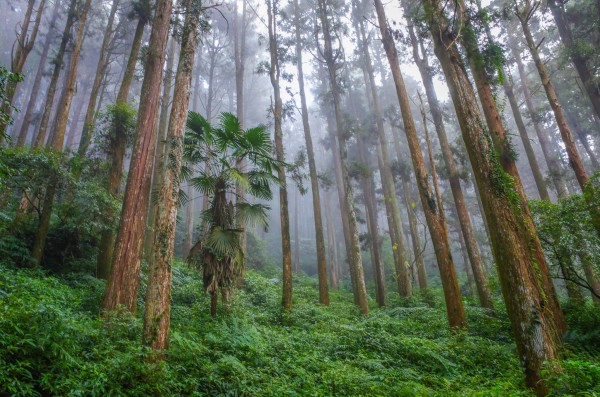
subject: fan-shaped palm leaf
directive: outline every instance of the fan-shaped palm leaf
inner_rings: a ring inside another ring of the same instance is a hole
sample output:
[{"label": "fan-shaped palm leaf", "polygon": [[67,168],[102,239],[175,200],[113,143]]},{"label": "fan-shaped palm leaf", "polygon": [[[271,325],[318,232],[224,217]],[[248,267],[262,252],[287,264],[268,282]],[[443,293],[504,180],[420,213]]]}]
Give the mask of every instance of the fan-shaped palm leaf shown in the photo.
[{"label": "fan-shaped palm leaf", "polygon": [[228,256],[232,257],[236,257],[238,253],[236,252],[241,250],[240,241],[240,235],[243,230],[239,229],[223,229],[219,227],[213,227],[211,230],[209,235],[206,240],[205,246],[216,255],[220,257]]},{"label": "fan-shaped palm leaf", "polygon": [[268,215],[267,213],[270,208],[269,206],[261,204],[253,204],[241,202],[236,204],[235,208],[236,210],[236,219],[238,223],[242,223],[253,227],[258,226],[268,227]]},{"label": "fan-shaped palm leaf", "polygon": [[207,174],[203,172],[198,176],[190,179],[190,182],[194,188],[204,195],[209,195],[214,194],[217,184],[218,178],[215,176]]}]

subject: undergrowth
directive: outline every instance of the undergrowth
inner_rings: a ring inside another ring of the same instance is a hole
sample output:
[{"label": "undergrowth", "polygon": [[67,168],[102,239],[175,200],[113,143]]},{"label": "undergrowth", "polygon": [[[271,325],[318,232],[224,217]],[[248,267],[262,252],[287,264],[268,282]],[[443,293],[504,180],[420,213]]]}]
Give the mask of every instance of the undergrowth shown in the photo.
[{"label": "undergrowth", "polygon": [[[122,316],[101,320],[98,312],[104,284],[93,277],[73,274],[59,278],[32,271],[0,267],[0,395],[5,396],[413,396],[529,396],[510,335],[510,329],[505,316],[492,317],[467,300],[470,330],[457,335],[449,331],[439,291],[434,291],[433,304],[417,298],[402,300],[391,294],[389,308],[373,310],[367,318],[359,315],[348,292],[333,290],[329,307],[319,306],[316,280],[305,277],[296,278],[294,286],[294,305],[291,314],[280,310],[281,281],[275,276],[248,270],[243,288],[237,292],[229,308],[220,307],[218,317],[213,319],[208,315],[209,301],[202,291],[202,281],[198,274],[184,265],[174,264],[171,335],[168,357],[163,363],[149,360],[150,352],[141,345],[141,317]],[[600,366],[594,353],[580,348],[580,344],[589,343],[585,331],[594,331],[600,322],[597,309],[581,309],[576,319],[582,327],[571,330],[566,358],[559,364],[563,372],[551,380],[555,395],[597,395],[600,391]]]}]

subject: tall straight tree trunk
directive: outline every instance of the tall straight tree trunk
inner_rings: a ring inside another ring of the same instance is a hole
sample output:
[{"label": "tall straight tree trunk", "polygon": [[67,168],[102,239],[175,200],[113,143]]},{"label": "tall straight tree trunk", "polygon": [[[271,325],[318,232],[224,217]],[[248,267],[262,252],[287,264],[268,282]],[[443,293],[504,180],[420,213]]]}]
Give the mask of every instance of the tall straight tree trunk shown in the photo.
[{"label": "tall straight tree trunk", "polygon": [[600,118],[600,88],[596,78],[592,75],[591,70],[588,66],[586,60],[574,39],[570,28],[568,19],[564,7],[565,0],[548,0],[547,3],[554,18],[555,23],[562,42],[567,50],[574,67],[578,75],[582,82],[591,104],[597,118]]},{"label": "tall straight tree trunk", "polygon": [[198,29],[201,5],[193,0],[186,0],[184,6],[186,14],[181,39],[181,50],[176,74],[172,105],[168,129],[168,142],[165,155],[171,160],[158,162],[165,169],[161,174],[162,180],[158,182],[159,189],[157,200],[159,204],[154,225],[155,234],[149,264],[148,286],[145,299],[144,326],[143,337],[145,343],[155,350],[164,350],[168,347],[170,316],[171,263],[173,259],[174,243],[177,215],[177,210],[183,150],[183,141],[189,101],[190,89],[196,49],[198,45]]},{"label": "tall straight tree trunk", "polygon": [[[270,61],[269,75],[274,94],[273,114],[275,126],[275,136],[276,156],[278,161],[285,161],[283,142],[282,119],[283,109],[280,88],[280,69],[278,55],[277,28],[276,16],[278,12],[277,5],[277,0],[267,0]],[[292,264],[289,217],[288,198],[285,171],[282,166],[277,174],[282,184],[279,190],[282,248],[283,289],[282,294],[282,305],[285,310],[291,310],[292,304]]]},{"label": "tall straight tree trunk", "polygon": [[331,28],[327,14],[328,7],[325,3],[325,0],[319,0],[318,6],[318,10],[324,42],[324,56],[329,76],[329,82],[333,100],[334,107],[338,141],[338,147],[341,166],[341,174],[344,191],[344,208],[348,215],[348,229],[351,245],[349,251],[351,255],[349,259],[351,268],[354,273],[355,299],[362,314],[368,314],[369,310],[365,283],[363,266],[360,249],[360,243],[358,235],[358,230],[354,205],[354,199],[353,190],[348,172],[347,153],[347,138],[344,129],[344,121],[341,109],[340,90],[338,81],[337,72],[339,65],[333,52],[331,32]]},{"label": "tall straight tree trunk", "polygon": [[550,201],[550,197],[541,171],[525,126],[520,110],[519,106],[514,93],[514,87],[510,78],[511,77],[505,75],[503,83],[503,86],[505,94],[508,99],[519,134],[524,147],[528,162],[534,178],[539,195],[542,200]]},{"label": "tall straight tree trunk", "polygon": [[[238,15],[237,0],[235,0],[234,13],[234,49],[236,96],[236,115],[240,124],[243,129],[244,123],[244,79],[246,56],[246,46],[245,42],[246,36],[246,0],[242,0],[243,5],[242,7],[241,32],[239,31],[240,23]],[[239,226],[244,230],[241,234],[240,239],[241,246],[244,254],[247,252],[247,239],[245,227],[245,223],[242,219]],[[236,185],[236,196],[242,199],[245,195],[244,187],[240,184]],[[242,168],[245,168],[245,159],[238,165]]]},{"label": "tall straight tree trunk", "polygon": [[75,91],[75,87],[77,75],[77,70],[82,46],[84,38],[85,26],[88,12],[91,6],[91,0],[86,0],[84,4],[81,12],[77,20],[78,25],[77,34],[75,39],[71,57],[71,65],[69,70],[69,74],[66,81],[65,94],[61,101],[57,110],[57,119],[55,123],[54,141],[61,141],[61,151],[62,149],[62,144],[66,130],[69,115],[72,101]]},{"label": "tall straight tree trunk", "polygon": [[449,323],[452,328],[466,328],[466,318],[451,253],[446,222],[442,210],[436,203],[436,198],[429,181],[415,126],[405,85],[401,72],[393,37],[389,28],[381,0],[374,0],[383,44],[389,62],[404,123],[404,129],[410,151],[422,205],[430,232],[441,276],[444,292]]},{"label": "tall straight tree trunk", "polygon": [[144,237],[143,256],[147,262],[151,261],[150,257],[153,253],[153,246],[157,230],[154,227],[156,217],[161,204],[155,194],[155,193],[161,189],[160,185],[165,178],[164,172],[167,170],[161,164],[167,160],[166,151],[168,136],[168,132],[169,112],[171,104],[171,94],[173,87],[174,69],[177,43],[176,42],[176,34],[177,26],[175,25],[168,49],[163,87],[159,117],[159,120],[154,157],[154,164],[149,194],[149,205],[147,221]]},{"label": "tall straight tree trunk", "polygon": [[463,235],[459,230],[458,233],[461,252],[463,256],[463,260],[465,269],[465,273],[467,278],[467,286],[469,291],[469,295],[472,296],[474,290],[473,286],[475,282],[471,269],[469,265],[469,261],[468,257],[466,253],[466,248]]},{"label": "tall straight tree trunk", "polygon": [[423,248],[421,246],[420,237],[415,209],[415,204],[413,201],[411,193],[411,188],[408,181],[408,178],[402,175],[403,190],[408,214],[411,237],[414,259],[416,266],[417,272],[416,276],[420,290],[427,290],[427,275],[423,255]]},{"label": "tall straight tree trunk", "polygon": [[87,151],[90,142],[95,120],[96,112],[96,104],[102,80],[106,71],[108,55],[108,48],[113,35],[113,25],[116,13],[119,6],[120,0],[113,0],[109,14],[106,28],[103,36],[103,40],[99,50],[100,54],[96,68],[96,74],[92,85],[81,138],[78,151],[81,156]]},{"label": "tall straight tree trunk", "polygon": [[294,6],[295,14],[294,19],[295,27],[295,43],[297,75],[301,105],[301,112],[305,141],[306,145],[313,205],[313,213],[315,229],[315,239],[317,255],[317,271],[319,283],[319,300],[321,304],[329,305],[329,296],[327,280],[327,265],[325,249],[323,225],[321,210],[321,203],[313,143],[309,120],[308,110],[305,91],[302,50],[301,29],[299,17],[300,12],[299,7],[298,0],[294,0]]},{"label": "tall straight tree trunk", "polygon": [[568,155],[569,160],[581,189],[583,190],[589,178],[583,164],[573,138],[565,116],[545,65],[542,61],[539,54],[538,47],[529,28],[529,20],[526,15],[531,10],[527,8],[521,12],[517,11],[517,15],[521,24],[529,50],[535,64],[550,105],[553,111],[556,122]]},{"label": "tall straight tree trunk", "polygon": [[[423,290],[427,289],[427,274],[423,255],[424,247],[421,247],[420,234],[418,228],[418,222],[415,209],[417,204],[413,202],[411,191],[412,191],[412,187],[410,184],[410,170],[407,169],[407,172],[401,172],[401,180],[403,188],[404,198],[406,203],[410,229],[411,233],[411,238],[414,255],[414,259],[416,267],[416,277],[419,285],[419,289]],[[401,148],[399,131],[396,131],[395,135],[392,131],[392,139],[398,161],[400,161],[404,156]]]},{"label": "tall straight tree trunk", "polygon": [[86,81],[84,76],[81,84],[80,91],[80,95],[76,96],[76,104],[74,112],[71,120],[67,128],[68,134],[65,145],[65,150],[69,150],[73,149],[73,145],[78,134],[78,127],[81,116],[83,109],[83,107],[86,103],[82,96],[85,96],[87,94],[89,86]]},{"label": "tall straight tree trunk", "polygon": [[520,207],[525,221],[529,224],[532,238],[536,245],[533,250],[538,257],[538,264],[540,268],[541,278],[551,306],[551,310],[559,321],[560,327],[564,328],[564,318],[543,252],[535,231],[535,227],[532,219],[527,200],[516,164],[512,148],[502,122],[502,116],[498,109],[488,76],[485,69],[485,56],[479,51],[475,29],[472,25],[464,1],[460,0],[456,4],[462,20],[461,29],[465,32],[460,36],[462,44],[465,49],[470,67],[479,97],[492,142],[499,154],[498,159],[501,166],[511,179],[520,202]]},{"label": "tall straight tree trunk", "polygon": [[540,274],[544,269],[539,262],[545,260],[535,231],[523,213],[522,201],[512,178],[504,170],[481,117],[475,95],[456,45],[454,36],[447,23],[439,0],[424,0],[426,16],[433,39],[435,52],[443,69],[455,109],[490,228],[490,235],[503,293],[521,361],[525,369],[527,384],[541,395],[546,392],[542,371],[545,361],[557,358],[561,329],[553,303]]},{"label": "tall straight tree trunk", "polygon": [[[525,127],[518,104],[515,97],[514,92],[513,85],[510,79],[502,69],[501,72],[504,76],[503,81],[503,88],[509,102],[521,140],[523,144],[530,167],[541,199],[544,200],[550,201],[549,195],[541,172]],[[487,38],[490,43],[495,42],[488,23],[484,23],[484,26]],[[477,8],[479,12],[483,11],[481,0],[476,0]]]},{"label": "tall straight tree trunk", "polygon": [[68,11],[64,29],[56,56],[53,61],[54,67],[47,93],[46,99],[44,102],[44,109],[38,130],[35,137],[33,147],[38,148],[43,146],[45,142],[48,130],[49,123],[55,96],[59,76],[63,65],[63,61],[67,45],[70,38],[70,31],[75,19],[77,0],[71,0]]},{"label": "tall straight tree trunk", "polygon": [[299,217],[298,200],[299,192],[296,191],[294,195],[294,267],[297,275],[301,275],[300,250],[299,239],[300,241],[299,234]]},{"label": "tall straight tree trunk", "polygon": [[381,182],[383,188],[389,229],[396,272],[396,278],[399,294],[404,297],[412,296],[412,287],[406,252],[403,229],[395,183],[391,170],[391,164],[386,146],[386,137],[383,116],[376,87],[373,68],[363,19],[357,16],[353,19],[359,19],[357,24],[355,20],[357,34],[360,38],[365,79],[365,86],[367,90],[367,99],[371,112],[374,116],[378,135],[377,150]]},{"label": "tall straight tree trunk", "polygon": [[[449,182],[456,209],[461,231],[464,237],[470,264],[476,279],[478,296],[481,306],[491,309],[493,305],[481,255],[469,216],[468,210],[466,206],[458,172],[444,126],[442,110],[434,88],[433,79],[428,59],[423,45],[419,43],[414,32],[414,27],[410,24],[409,33],[413,49],[413,57],[422,77],[429,108],[440,144],[443,159],[449,175]],[[422,51],[419,56],[419,47]],[[406,5],[404,10],[408,11]]]},{"label": "tall straight tree trunk", "polygon": [[[381,245],[379,233],[377,204],[375,198],[375,190],[372,172],[368,177],[362,178],[361,182],[366,213],[367,226],[368,230],[371,249],[373,278],[375,282],[376,292],[376,298],[378,306],[382,307],[386,305],[385,278],[383,270],[383,265],[381,249]],[[360,161],[367,166],[369,166],[369,160],[365,149],[366,143],[363,137],[357,145],[359,151]]]},{"label": "tall straight tree trunk", "polygon": [[[331,112],[334,109],[326,109],[326,115],[327,127],[329,134],[329,138],[331,145],[332,159],[335,177],[342,228],[344,239],[344,246],[346,253],[346,261],[348,265],[351,284],[354,300],[357,305],[358,302],[358,295],[356,289],[356,285],[352,250],[352,240],[349,227],[348,211],[346,209],[345,192],[342,173],[342,166],[338,144],[337,133],[335,119]],[[322,78],[326,80],[327,76],[323,74]]]},{"label": "tall straight tree trunk", "polygon": [[131,163],[121,215],[121,220],[112,262],[112,268],[102,307],[107,311],[116,310],[121,304],[130,312],[135,314],[140,274],[140,260],[148,203],[148,194],[156,136],[156,116],[159,106],[159,100],[172,6],[172,0],[157,0],[146,60],[144,77],[141,92],[137,126],[137,135],[133,149]]},{"label": "tall straight tree trunk", "polygon": [[[52,148],[57,151],[63,151],[64,139],[71,103],[74,93],[79,57],[84,36],[84,30],[88,11],[91,5],[91,0],[86,0],[78,18],[78,27],[74,45],[71,57],[71,63],[66,81],[65,94],[61,100],[58,109],[56,125],[51,144]],[[44,200],[44,203],[32,249],[32,255],[35,267],[40,266],[49,228],[58,181],[56,175],[50,179]]]},{"label": "tall straight tree trunk", "polygon": [[330,205],[331,200],[326,197],[325,200],[325,214],[327,226],[327,230],[328,236],[327,241],[329,256],[329,267],[330,271],[329,272],[331,288],[335,289],[339,289],[339,265],[337,255],[337,242],[335,236],[335,232],[332,219]]},{"label": "tall straight tree trunk", "polygon": [[568,156],[570,165],[574,172],[577,180],[587,202],[591,217],[592,222],[598,234],[600,234],[600,207],[593,202],[589,194],[586,194],[586,187],[589,177],[581,159],[563,110],[559,102],[555,89],[545,65],[542,61],[539,54],[538,47],[534,39],[529,26],[529,19],[537,6],[532,8],[528,0],[526,8],[521,11],[515,9],[525,36],[526,41],[535,64],[547,97],[554,114],[555,120]]},{"label": "tall straight tree trunk", "polygon": [[[110,164],[108,188],[108,192],[115,198],[119,197],[122,181],[124,160],[127,142],[127,137],[122,126],[116,126],[115,136],[111,144],[112,150],[110,154]],[[141,17],[137,23],[128,60],[118,93],[116,102],[117,106],[122,106],[126,104],[134,74],[137,61],[141,47],[143,34],[146,21]],[[116,237],[114,230],[109,230],[102,233],[97,260],[97,277],[108,280],[111,272],[111,267]],[[112,219],[117,215],[111,211],[107,215]]]},{"label": "tall straight tree trunk", "polygon": [[549,169],[550,177],[557,192],[557,197],[562,198],[568,196],[568,191],[562,175],[562,168],[559,161],[552,151],[549,136],[544,132],[537,119],[537,114],[533,100],[533,96],[529,89],[527,82],[527,74],[519,52],[514,41],[511,40],[510,47],[512,55],[517,65],[521,86],[525,101],[526,106],[535,131],[539,141],[541,149]]},{"label": "tall straight tree trunk", "polygon": [[566,112],[567,122],[572,126],[575,133],[581,145],[584,149],[591,163],[593,173],[600,168],[600,163],[596,154],[592,149],[588,140],[588,134],[582,130],[580,125],[575,118],[575,117],[567,108]]},{"label": "tall straight tree trunk", "polygon": [[[194,192],[193,186],[189,182],[185,190],[189,200],[186,206],[185,227],[184,226],[185,235],[182,254],[183,258],[187,258],[189,254],[193,244],[195,204],[192,196]],[[200,78],[199,67],[200,69],[200,57],[202,53],[202,44],[199,44],[199,48],[197,50],[198,55],[197,57],[194,83],[194,87],[191,94],[193,97],[191,110],[198,112],[199,110]]]},{"label": "tall straight tree trunk", "polygon": [[[27,7],[25,11],[24,19],[20,30],[17,34],[16,42],[13,48],[11,63],[11,72],[17,74],[21,73],[29,54],[34,47],[46,1],[47,0],[40,0],[36,11],[36,15],[33,28],[29,33],[29,27],[34,7],[36,0],[28,0]],[[1,105],[4,113],[10,115],[12,112],[11,105],[13,101],[17,86],[17,82],[8,80],[5,89],[6,97]],[[0,122],[0,138],[5,134],[7,126],[4,122]]]},{"label": "tall straight tree trunk", "polygon": [[48,31],[44,40],[42,51],[40,57],[39,64],[29,98],[26,110],[23,116],[21,127],[16,143],[16,146],[22,147],[26,143],[31,124],[31,121],[39,94],[49,52],[53,40],[60,8],[60,2],[57,1],[54,7],[53,12],[48,25]]}]

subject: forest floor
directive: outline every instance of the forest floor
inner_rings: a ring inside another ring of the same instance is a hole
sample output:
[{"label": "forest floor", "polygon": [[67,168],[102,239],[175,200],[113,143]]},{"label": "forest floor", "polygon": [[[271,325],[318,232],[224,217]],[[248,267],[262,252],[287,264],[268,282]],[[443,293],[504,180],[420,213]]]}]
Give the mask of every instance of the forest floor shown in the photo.
[{"label": "forest floor", "polygon": [[[173,276],[171,339],[168,357],[163,363],[150,360],[148,350],[141,346],[141,317],[119,316],[105,322],[99,318],[98,310],[105,283],[90,276],[71,274],[58,278],[40,273],[0,267],[0,396],[118,396],[168,396],[172,395],[217,396],[531,396],[525,386],[506,317],[501,314],[494,318],[467,299],[469,330],[457,335],[449,331],[440,291],[434,289],[430,298],[401,300],[390,290],[388,307],[381,310],[373,305],[370,316],[360,316],[348,291],[333,291],[329,307],[319,306],[316,280],[306,277],[295,278],[292,313],[283,313],[280,307],[280,281],[275,272],[247,271],[243,288],[237,292],[228,310],[220,306],[217,319],[210,318],[208,297],[202,292],[201,276],[186,265],[175,263]],[[567,313],[572,329],[568,335],[561,375],[552,377],[553,395],[600,396],[600,311],[590,305]],[[504,310],[497,299],[498,314]]]}]

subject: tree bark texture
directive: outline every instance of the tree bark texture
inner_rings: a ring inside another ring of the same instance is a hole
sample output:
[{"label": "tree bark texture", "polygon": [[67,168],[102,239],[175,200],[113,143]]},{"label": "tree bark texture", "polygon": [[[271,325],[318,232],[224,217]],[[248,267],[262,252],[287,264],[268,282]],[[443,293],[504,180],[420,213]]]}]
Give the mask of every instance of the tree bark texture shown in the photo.
[{"label": "tree bark texture", "polygon": [[106,311],[115,310],[121,305],[132,313],[136,311],[140,272],[140,258],[148,204],[148,193],[156,135],[156,115],[159,105],[159,100],[172,6],[172,0],[157,0],[146,60],[144,77],[141,92],[137,126],[137,136],[133,147],[132,158],[121,215],[121,219],[112,262],[111,276],[107,285],[103,306]]},{"label": "tree bark texture", "polygon": [[107,24],[99,51],[100,52],[95,75],[91,90],[82,133],[78,150],[79,155],[83,155],[88,149],[94,127],[96,112],[96,104],[101,85],[106,69],[108,57],[108,48],[113,35],[113,23],[119,6],[120,0],[113,0],[109,14]]},{"label": "tree bark texture", "polygon": [[[116,126],[114,139],[111,143],[111,153],[109,154],[110,166],[109,173],[108,190],[111,195],[116,198],[119,196],[122,182],[124,161],[127,143],[127,137],[123,127],[118,125]],[[117,105],[124,105],[127,101],[136,66],[137,61],[141,47],[144,30],[146,22],[144,19],[139,19],[136,27],[128,60],[118,93],[116,101]],[[110,276],[116,236],[114,229],[102,233],[97,260],[97,277],[108,280]],[[113,218],[117,215],[111,211],[106,215]]]},{"label": "tree bark texture", "polygon": [[491,294],[487,281],[483,262],[465,201],[458,172],[444,126],[442,110],[434,88],[432,73],[424,47],[420,46],[422,55],[419,55],[419,44],[413,26],[409,26],[409,33],[413,49],[413,57],[422,77],[430,112],[440,144],[443,160],[448,171],[450,188],[452,193],[462,234],[464,238],[470,265],[475,276],[479,301],[482,307],[489,308],[493,306]]},{"label": "tree bark texture", "polygon": [[[274,94],[273,114],[274,120],[276,155],[278,161],[285,161],[283,142],[282,117],[283,108],[280,90],[280,71],[278,55],[277,28],[276,16],[277,12],[275,0],[267,0],[270,59],[270,79]],[[291,310],[292,304],[292,261],[290,232],[288,200],[285,171],[282,167],[279,171],[279,179],[282,184],[279,190],[282,248],[283,289],[282,294],[282,303],[284,310]]]},{"label": "tree bark texture", "polygon": [[321,304],[329,305],[329,298],[326,254],[325,248],[323,223],[321,209],[321,203],[318,177],[311,131],[310,126],[305,90],[303,66],[301,29],[299,16],[300,12],[298,2],[298,0],[294,0],[295,20],[295,43],[297,75],[301,105],[301,114],[308,161],[311,189],[315,230],[315,238],[317,257],[317,270],[319,285],[319,300]]},{"label": "tree bark texture", "polygon": [[348,250],[351,256],[349,258],[351,270],[354,274],[355,300],[362,314],[368,314],[369,310],[360,247],[354,202],[353,190],[348,172],[347,153],[347,141],[346,134],[343,128],[344,121],[341,109],[340,92],[340,88],[338,82],[337,72],[339,64],[333,51],[330,22],[327,13],[328,7],[324,0],[319,0],[318,7],[319,18],[321,23],[321,29],[324,40],[324,49],[323,53],[329,76],[329,83],[332,94],[337,131],[339,156],[341,168],[341,178],[344,190],[344,208],[347,214],[349,238],[351,244]]},{"label": "tree bark texture", "polygon": [[193,0],[187,0],[185,4],[186,15],[181,38],[181,50],[176,74],[172,105],[168,128],[168,141],[165,154],[170,160],[157,163],[165,169],[161,174],[162,180],[158,182],[158,209],[153,227],[155,231],[152,252],[149,258],[148,285],[145,300],[144,325],[143,337],[146,344],[158,351],[167,349],[169,340],[170,320],[171,263],[173,259],[176,224],[183,150],[183,142],[189,102],[190,89],[196,49],[198,44],[198,28],[201,5]]},{"label": "tree bark texture", "polygon": [[411,155],[412,162],[418,188],[427,223],[429,228],[440,272],[444,292],[449,323],[452,328],[466,328],[466,317],[460,293],[457,277],[452,258],[448,236],[447,226],[444,218],[442,209],[437,206],[435,195],[429,181],[415,126],[405,85],[401,72],[393,36],[389,28],[381,0],[375,0],[375,6],[384,47],[392,73],[404,125],[404,129]]},{"label": "tree bark texture", "polygon": [[42,116],[34,142],[33,147],[38,149],[44,145],[46,138],[57,86],[59,77],[63,64],[64,57],[67,45],[70,39],[70,31],[75,19],[77,0],[71,0],[69,7],[64,29],[61,37],[61,41],[58,48],[57,53],[53,61],[54,67],[44,104],[44,108]]},{"label": "tree bark texture", "polygon": [[557,323],[563,319],[558,317],[542,277],[543,270],[539,261],[545,258],[538,254],[539,240],[530,230],[531,226],[524,216],[520,196],[501,165],[489,134],[485,129],[472,86],[469,81],[461,57],[455,44],[455,37],[447,25],[442,6],[438,0],[424,0],[426,16],[433,39],[435,52],[442,66],[458,118],[462,134],[473,169],[490,229],[490,235],[503,293],[521,361],[525,369],[527,384],[541,395],[545,390],[542,371],[545,361],[557,358],[561,330]]}]

